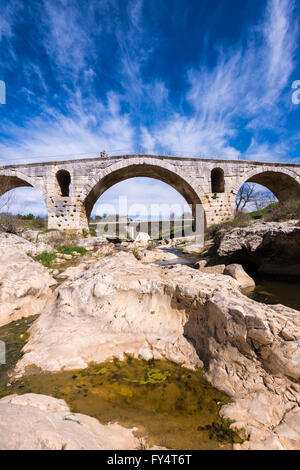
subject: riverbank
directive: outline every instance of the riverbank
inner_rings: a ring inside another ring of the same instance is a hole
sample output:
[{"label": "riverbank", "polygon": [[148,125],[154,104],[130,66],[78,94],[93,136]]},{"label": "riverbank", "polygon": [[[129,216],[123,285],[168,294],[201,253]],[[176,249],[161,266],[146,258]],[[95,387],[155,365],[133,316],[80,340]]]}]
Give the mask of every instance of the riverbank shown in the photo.
[{"label": "riverbank", "polygon": [[[191,261],[191,255],[186,255],[171,246],[171,251],[143,240],[138,243],[126,243],[119,249],[104,241],[88,239],[84,243],[86,251],[82,257],[63,258],[56,271],[51,265],[47,268],[54,276],[56,285],[46,305],[25,336],[22,354],[10,369],[10,385],[2,393],[49,395],[64,400],[70,407],[70,412],[94,416],[101,420],[117,419],[120,425],[137,428],[138,438],[150,445],[181,448],[189,442],[190,448],[299,448],[300,440],[292,429],[298,405],[300,389],[296,387],[300,376],[297,345],[300,337],[300,313],[280,305],[268,306],[245,297],[238,282],[229,275],[219,274],[204,266],[197,270],[183,265],[185,255]],[[135,403],[139,403],[135,415],[132,411]],[[35,261],[31,259],[31,269],[35,269]],[[166,428],[161,425],[165,416]],[[236,440],[247,438],[243,443]]]}]

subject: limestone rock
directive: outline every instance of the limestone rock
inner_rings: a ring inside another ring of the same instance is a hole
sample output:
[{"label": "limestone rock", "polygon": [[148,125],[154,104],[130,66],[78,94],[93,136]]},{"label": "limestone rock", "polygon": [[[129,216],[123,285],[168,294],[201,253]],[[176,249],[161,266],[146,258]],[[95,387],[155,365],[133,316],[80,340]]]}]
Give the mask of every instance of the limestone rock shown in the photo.
[{"label": "limestone rock", "polygon": [[239,264],[232,264],[225,267],[224,274],[232,277],[238,281],[242,289],[250,288],[254,288],[255,286],[255,281],[247,274],[243,268],[243,266]]},{"label": "limestone rock", "polygon": [[135,244],[138,244],[147,245],[151,238],[148,234],[143,232],[139,232],[137,236],[134,241]]},{"label": "limestone rock", "polygon": [[96,261],[66,281],[57,288],[51,300],[31,328],[29,341],[24,348],[24,355],[18,363],[14,372],[15,378],[24,374],[27,366],[36,366],[43,370],[54,371],[86,368],[90,361],[101,362],[114,356],[121,358],[125,352],[148,359],[164,357],[189,367],[204,365],[205,377],[216,387],[227,392],[235,402],[223,408],[224,415],[236,421],[234,426],[246,429],[249,439],[242,448],[260,446],[267,448],[286,448],[286,441],[274,431],[290,410],[300,403],[300,388],[296,387],[300,377],[300,312],[283,306],[268,306],[254,301],[241,294],[239,283],[229,276],[210,274],[184,266],[177,265],[170,269],[142,263],[129,253],[121,252]]},{"label": "limestone rock", "polygon": [[283,274],[300,275],[300,252],[299,248],[300,242],[300,226],[298,220],[294,221],[293,220],[285,222],[257,222],[247,227],[237,228],[225,234],[220,243],[217,253],[219,257],[229,259],[233,262],[249,261],[257,265],[260,272],[272,274]]},{"label": "limestone rock", "polygon": [[38,237],[38,241],[52,245],[53,243],[58,244],[66,239],[66,234],[63,232],[59,230],[50,230],[43,233],[39,233]]},{"label": "limestone rock", "polygon": [[1,259],[0,276],[0,326],[20,318],[32,315],[39,314],[43,309],[52,294],[50,287],[57,283],[50,275],[47,269],[27,255],[26,251],[32,248],[31,243],[14,235],[8,235],[6,238],[3,234],[0,237],[0,255]]},{"label": "limestone rock", "polygon": [[102,425],[94,418],[81,414],[72,413],[64,401],[43,395],[29,393],[21,396],[15,395],[8,396],[0,400],[0,450],[84,450],[137,449],[139,444],[138,439],[134,437],[133,430],[127,429],[117,424]]},{"label": "limestone rock", "polygon": [[193,245],[188,245],[183,248],[183,253],[190,254],[195,254],[200,253],[204,250],[202,249],[204,248],[202,244],[191,244]]},{"label": "limestone rock", "polygon": [[151,263],[161,261],[172,261],[176,262],[178,260],[178,256],[174,253],[163,251],[160,249],[154,249],[150,250],[146,250],[141,253],[140,252],[142,262]]},{"label": "limestone rock", "polygon": [[203,259],[201,259],[196,263],[194,264],[193,268],[195,269],[199,269],[201,271],[205,268],[207,264],[207,260]]},{"label": "limestone rock", "polygon": [[98,247],[100,247],[108,243],[109,243],[105,237],[99,236],[101,237],[94,237],[82,238],[76,241],[75,245],[81,246],[87,249],[87,250],[91,249],[92,250]]},{"label": "limestone rock", "polygon": [[209,274],[223,274],[225,269],[225,265],[217,265],[207,266],[207,260],[201,259],[203,260],[199,260],[193,267],[195,269],[197,269],[202,272]]},{"label": "limestone rock", "polygon": [[21,234],[22,237],[31,242],[36,242],[38,238],[39,231],[30,229],[24,229]]}]

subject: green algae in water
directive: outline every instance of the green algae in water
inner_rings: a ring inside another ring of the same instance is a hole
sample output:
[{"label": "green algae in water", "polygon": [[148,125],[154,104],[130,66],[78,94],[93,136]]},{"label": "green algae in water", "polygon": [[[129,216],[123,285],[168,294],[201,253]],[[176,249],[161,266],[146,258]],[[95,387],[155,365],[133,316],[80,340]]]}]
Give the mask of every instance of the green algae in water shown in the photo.
[{"label": "green algae in water", "polygon": [[28,340],[29,337],[28,330],[37,317],[37,315],[18,320],[6,325],[0,327],[0,340],[4,341],[6,349],[6,364],[0,364],[0,398],[12,392],[6,386],[9,380],[8,374],[14,367],[17,361],[23,356],[22,349]]},{"label": "green algae in water", "polygon": [[125,426],[138,428],[137,436],[145,437],[150,445],[157,445],[173,449],[232,449],[232,442],[241,442],[237,433],[229,428],[230,423],[222,419],[219,414],[220,407],[231,400],[222,392],[215,389],[204,379],[201,370],[191,371],[165,360],[155,361],[146,361],[129,358],[125,361],[116,360],[99,364],[90,364],[87,369],[52,373],[42,373],[25,377],[11,386],[11,393],[39,393],[64,399],[70,407],[71,412],[82,413],[97,418],[101,423],[117,422]]},{"label": "green algae in water", "polygon": [[52,373],[41,373],[27,376],[8,387],[9,373],[22,356],[22,349],[29,336],[26,332],[37,316],[16,321],[0,328],[0,340],[5,341],[7,349],[7,365],[0,365],[0,397],[9,394],[39,393],[64,399],[70,407],[71,413],[82,413],[97,418],[101,423],[117,422],[125,426],[138,428],[137,436],[146,437],[148,445],[157,445],[173,449],[231,449],[233,442],[242,442],[238,434],[230,429],[230,422],[220,418],[219,411],[221,406],[230,402],[228,396],[212,387],[203,377],[201,370],[191,371],[168,361],[150,361],[138,360],[126,354],[126,361],[113,360],[100,364],[90,364],[87,369]]}]

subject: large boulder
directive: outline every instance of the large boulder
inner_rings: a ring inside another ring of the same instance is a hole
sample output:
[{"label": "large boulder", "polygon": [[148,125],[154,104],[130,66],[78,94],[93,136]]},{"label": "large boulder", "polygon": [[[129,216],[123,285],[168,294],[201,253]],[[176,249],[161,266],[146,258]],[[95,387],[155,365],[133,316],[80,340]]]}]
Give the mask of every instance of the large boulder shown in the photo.
[{"label": "large boulder", "polygon": [[50,275],[47,269],[27,255],[26,252],[34,251],[34,246],[28,241],[14,235],[5,234],[1,234],[0,239],[0,255],[1,259],[0,274],[0,326],[16,320],[20,318],[38,314],[42,311],[52,294],[50,287],[57,283]]},{"label": "large boulder", "polygon": [[113,248],[113,243],[110,243],[106,238],[101,236],[102,237],[90,237],[78,239],[76,242],[76,245],[81,246],[87,249],[88,250],[101,249],[105,247],[109,247]]},{"label": "large boulder", "polygon": [[247,227],[237,228],[232,230],[224,235],[217,250],[217,255],[222,259],[226,259],[226,265],[229,259],[233,263],[246,261],[250,262],[257,266],[260,272],[271,274],[281,274],[300,275],[300,222],[297,220],[284,222],[256,222]]},{"label": "large boulder", "polygon": [[223,409],[224,416],[235,420],[236,428],[245,428],[250,440],[245,445],[271,446],[269,436],[280,446],[287,447],[285,438],[274,431],[284,418],[300,401],[300,348],[300,312],[281,306],[268,306],[249,299],[241,293],[239,283],[229,276],[203,273],[185,266],[175,266],[170,269],[140,263],[130,254],[121,252],[95,262],[57,288],[51,301],[30,329],[30,338],[24,349],[24,355],[18,363],[14,372],[14,378],[22,376],[29,366],[35,366],[43,370],[54,371],[85,368],[90,361],[101,362],[114,356],[121,358],[125,352],[146,359],[164,357],[188,367],[203,366],[206,378],[216,387],[227,392],[235,401]]},{"label": "large boulder", "polygon": [[41,395],[29,393],[21,396],[15,395],[8,396],[0,400],[0,450],[108,450],[115,449],[130,450],[138,448],[139,442],[133,434],[133,430],[127,429],[117,424],[102,425],[94,418],[81,414],[71,413],[69,408],[63,400]]},{"label": "large boulder", "polygon": [[149,233],[139,232],[134,241],[135,244],[148,245],[148,243],[151,239],[151,237],[147,234]]},{"label": "large boulder", "polygon": [[182,249],[183,253],[188,254],[197,254],[201,253],[204,249],[204,245],[202,244],[190,244],[192,245],[187,245]]},{"label": "large boulder", "polygon": [[255,282],[245,271],[242,265],[238,264],[232,264],[227,266],[226,266],[224,270],[224,274],[232,277],[238,281],[242,289],[254,288],[255,286]]}]

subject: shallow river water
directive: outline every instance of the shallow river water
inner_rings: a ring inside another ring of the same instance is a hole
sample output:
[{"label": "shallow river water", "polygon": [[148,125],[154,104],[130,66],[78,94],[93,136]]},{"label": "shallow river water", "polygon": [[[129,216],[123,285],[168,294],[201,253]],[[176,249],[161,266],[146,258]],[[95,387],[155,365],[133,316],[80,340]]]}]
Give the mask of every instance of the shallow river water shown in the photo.
[{"label": "shallow river water", "polygon": [[100,364],[91,364],[86,369],[55,373],[36,373],[29,375],[7,387],[10,372],[21,355],[21,349],[27,338],[26,332],[35,317],[11,323],[0,328],[0,339],[7,343],[7,366],[0,366],[0,398],[8,394],[40,393],[65,400],[72,412],[81,413],[98,418],[101,423],[116,422],[130,428],[137,427],[137,437],[145,437],[148,445],[156,445],[172,449],[231,449],[234,442],[241,442],[238,434],[229,428],[230,423],[222,419],[219,414],[221,406],[230,402],[229,397],[209,384],[204,378],[201,369],[192,371],[165,360],[155,361],[136,360],[128,355],[123,362],[116,359]]},{"label": "shallow river water", "polygon": [[256,283],[256,289],[247,295],[254,300],[267,304],[282,304],[300,311],[300,283],[299,279],[275,278],[266,277],[261,275],[252,275]]},{"label": "shallow river water", "polygon": [[[71,411],[85,414],[96,417],[103,423],[116,422],[128,427],[138,427],[137,436],[147,436],[148,445],[156,445],[172,449],[231,449],[234,442],[241,442],[240,437],[229,428],[230,423],[221,419],[219,413],[221,406],[231,401],[226,395],[212,387],[204,378],[201,370],[191,371],[183,368],[179,365],[166,361],[147,361],[134,359],[128,356],[123,362],[116,360],[99,364],[90,364],[87,369],[56,373],[37,373],[28,376],[8,387],[10,373],[22,355],[22,348],[28,339],[28,329],[37,317],[31,317],[0,327],[0,340],[5,341],[7,352],[7,365],[0,365],[0,397],[13,393],[21,394],[30,392],[44,394],[64,399],[70,407]],[[272,304],[281,303],[300,310],[300,281],[286,281],[256,277],[257,288],[249,296],[257,301]],[[199,255],[187,255],[175,249],[167,249],[180,257],[177,261],[162,262],[157,264],[164,265],[178,263],[192,266],[199,259]],[[141,449],[145,445],[141,440]]]},{"label": "shallow river water", "polygon": [[[300,279],[285,277],[268,276],[252,272],[247,273],[255,280],[256,288],[252,291],[245,291],[245,294],[256,301],[271,305],[278,304],[282,304],[295,309],[300,310]],[[170,252],[175,254],[178,256],[178,260],[173,261],[159,262],[158,265],[165,266],[175,264],[180,264],[192,266],[199,260],[199,255],[185,254],[175,248],[171,249],[165,249],[164,251]]]}]

